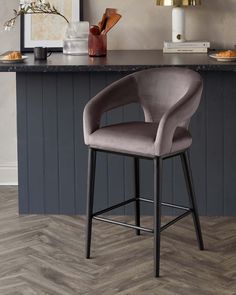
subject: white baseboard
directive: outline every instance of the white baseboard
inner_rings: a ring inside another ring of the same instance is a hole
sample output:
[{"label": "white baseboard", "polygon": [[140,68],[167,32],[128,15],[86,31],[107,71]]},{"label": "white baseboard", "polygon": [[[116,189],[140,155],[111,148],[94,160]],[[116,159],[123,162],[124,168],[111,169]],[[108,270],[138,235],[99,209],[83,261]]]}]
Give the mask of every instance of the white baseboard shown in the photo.
[{"label": "white baseboard", "polygon": [[5,164],[0,164],[0,185],[18,185],[18,181],[17,164],[15,163],[3,163]]}]

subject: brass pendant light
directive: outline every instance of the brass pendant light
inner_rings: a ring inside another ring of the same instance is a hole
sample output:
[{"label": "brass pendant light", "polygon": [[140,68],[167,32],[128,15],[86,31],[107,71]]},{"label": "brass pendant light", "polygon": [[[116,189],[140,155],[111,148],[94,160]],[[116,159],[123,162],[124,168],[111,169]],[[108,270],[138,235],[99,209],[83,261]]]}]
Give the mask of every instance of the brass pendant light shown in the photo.
[{"label": "brass pendant light", "polygon": [[162,6],[194,6],[201,5],[201,0],[157,0],[157,5]]}]

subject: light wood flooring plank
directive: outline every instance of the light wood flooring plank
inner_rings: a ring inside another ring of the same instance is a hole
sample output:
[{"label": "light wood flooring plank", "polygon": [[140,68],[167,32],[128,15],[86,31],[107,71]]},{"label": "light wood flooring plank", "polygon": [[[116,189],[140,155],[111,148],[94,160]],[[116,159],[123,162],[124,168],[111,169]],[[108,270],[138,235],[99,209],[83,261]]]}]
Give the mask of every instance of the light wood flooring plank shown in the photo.
[{"label": "light wood flooring plank", "polygon": [[[0,187],[0,295],[120,295],[157,295],[236,295],[236,218],[201,218],[204,239],[206,247],[205,251],[198,250],[192,221],[189,217],[162,233],[161,250],[161,276],[158,280],[153,277],[153,239],[151,234],[144,233],[139,237],[135,235],[134,231],[95,221],[93,227],[92,256],[91,260],[84,259],[84,231],[85,217],[41,215],[18,216],[17,187]],[[142,226],[152,227],[152,217],[144,216],[142,220]],[[132,222],[132,217],[117,216],[116,219]],[[168,217],[164,217],[164,221],[170,220]]]}]

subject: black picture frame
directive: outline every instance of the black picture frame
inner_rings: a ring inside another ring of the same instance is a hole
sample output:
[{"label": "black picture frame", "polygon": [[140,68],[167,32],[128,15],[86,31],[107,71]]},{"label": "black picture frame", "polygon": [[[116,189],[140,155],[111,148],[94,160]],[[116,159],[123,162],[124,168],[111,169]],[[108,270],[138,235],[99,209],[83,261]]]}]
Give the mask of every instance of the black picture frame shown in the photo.
[{"label": "black picture frame", "polygon": [[[34,48],[32,47],[26,47],[25,44],[25,19],[24,15],[22,15],[20,21],[20,49],[22,53],[29,53],[34,51]],[[83,7],[84,9],[83,0],[80,0],[80,20],[83,20],[84,18]],[[50,47],[47,49],[51,52],[62,52],[63,50],[63,48],[61,47]]]}]

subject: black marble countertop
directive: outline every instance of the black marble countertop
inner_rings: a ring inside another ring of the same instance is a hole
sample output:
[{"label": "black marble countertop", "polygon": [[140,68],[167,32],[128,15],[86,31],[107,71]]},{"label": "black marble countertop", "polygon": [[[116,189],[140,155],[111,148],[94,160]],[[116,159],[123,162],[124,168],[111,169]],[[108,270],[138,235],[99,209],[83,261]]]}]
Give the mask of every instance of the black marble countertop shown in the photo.
[{"label": "black marble countertop", "polygon": [[0,63],[0,72],[70,72],[93,71],[116,71],[120,72],[125,71],[135,71],[143,69],[155,67],[172,66],[188,67],[198,71],[236,71],[236,62],[219,62],[211,58],[206,54],[165,54],[160,50],[118,50],[116,51],[109,51],[107,57],[96,58],[92,58],[88,56],[76,56],[64,55],[61,53],[54,53],[49,57],[47,61],[34,61],[33,53],[27,54],[29,58],[23,63],[16,63],[6,64]]}]

